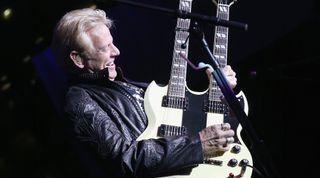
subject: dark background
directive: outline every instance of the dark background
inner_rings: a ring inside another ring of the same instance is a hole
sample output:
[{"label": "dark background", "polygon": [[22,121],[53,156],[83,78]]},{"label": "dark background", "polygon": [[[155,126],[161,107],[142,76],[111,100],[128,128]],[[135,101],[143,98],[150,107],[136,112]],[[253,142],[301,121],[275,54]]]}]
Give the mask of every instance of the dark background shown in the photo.
[{"label": "dark background", "polygon": [[[316,146],[318,131],[317,127],[319,99],[318,95],[319,87],[318,70],[320,57],[319,52],[320,11],[319,2],[315,0],[300,1],[296,0],[268,1],[240,0],[230,7],[230,20],[247,23],[249,27],[247,31],[234,28],[229,29],[228,62],[237,73],[238,81],[237,91],[243,90],[249,102],[249,120],[258,136],[265,144],[270,155],[263,154],[273,160],[273,164],[282,177],[307,177],[316,176],[318,155]],[[79,166],[74,150],[70,149],[68,140],[65,133],[63,122],[56,111],[54,96],[59,81],[50,80],[35,64],[35,57],[40,55],[38,62],[48,65],[48,56],[42,55],[50,44],[53,27],[59,18],[69,10],[92,5],[91,1],[70,1],[2,0],[0,4],[1,16],[5,9],[11,8],[13,13],[10,19],[1,18],[0,81],[0,177],[44,177],[48,178],[75,177],[82,177],[83,173]],[[117,65],[122,67],[126,75],[135,80],[146,81],[154,80],[158,83],[167,83],[170,75],[175,23],[175,17],[150,10],[109,2],[96,3],[97,7],[106,10],[109,17],[114,19],[116,27],[113,32],[115,44],[121,49],[121,55],[117,60]],[[203,73],[188,68],[188,86],[193,90],[204,90],[207,83]],[[215,16],[216,8],[210,0],[193,0],[193,12]],[[196,40],[190,39],[189,57],[193,62],[205,61],[206,57]],[[178,0],[140,0],[136,1],[169,8],[177,9]],[[214,26],[204,25],[207,42],[212,46]]]}]

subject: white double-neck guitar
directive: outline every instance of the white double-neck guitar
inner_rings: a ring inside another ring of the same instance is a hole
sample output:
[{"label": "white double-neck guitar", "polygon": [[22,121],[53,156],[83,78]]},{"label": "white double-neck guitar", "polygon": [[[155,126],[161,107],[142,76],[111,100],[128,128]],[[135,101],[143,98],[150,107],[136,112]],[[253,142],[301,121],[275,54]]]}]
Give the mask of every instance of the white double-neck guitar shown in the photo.
[{"label": "white double-neck guitar", "polygon": [[[196,92],[189,90],[186,84],[187,61],[181,57],[182,53],[186,58],[188,55],[188,46],[189,44],[187,39],[189,35],[190,19],[184,19],[178,18],[177,22],[170,79],[168,85],[164,87],[160,87],[153,81],[148,87],[145,93],[144,102],[145,110],[148,117],[148,125],[146,129],[137,139],[138,140],[176,135],[181,135],[189,133],[197,134],[203,128],[214,123],[223,123],[228,116],[227,111],[223,112],[214,113],[216,110],[221,111],[219,107],[227,108],[219,101],[214,100],[216,95],[214,87],[214,80],[210,78],[211,83],[209,89],[203,92]],[[188,178],[186,177],[201,178],[228,177],[230,173],[236,175],[240,174],[241,168],[238,163],[234,163],[236,160],[240,162],[244,160],[251,162],[250,154],[241,143],[243,141],[238,137],[237,141],[229,152],[226,152],[223,156],[212,158],[206,158],[203,164],[199,164],[197,167],[193,168],[190,174],[186,175],[177,174],[165,177],[178,178]],[[183,11],[191,12],[192,0],[179,0],[179,9]],[[249,178],[249,171],[245,171],[245,175]]]}]

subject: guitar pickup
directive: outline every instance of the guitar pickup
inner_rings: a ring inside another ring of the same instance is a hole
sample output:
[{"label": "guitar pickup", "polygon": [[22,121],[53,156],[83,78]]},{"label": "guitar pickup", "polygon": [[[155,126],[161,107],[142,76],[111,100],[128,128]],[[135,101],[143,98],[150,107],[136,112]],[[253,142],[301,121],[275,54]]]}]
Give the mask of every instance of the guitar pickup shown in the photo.
[{"label": "guitar pickup", "polygon": [[158,136],[162,137],[167,136],[182,135],[186,135],[187,133],[187,128],[183,126],[179,127],[181,126],[175,126],[163,124],[161,124],[158,129]]},{"label": "guitar pickup", "polygon": [[224,113],[228,112],[228,105],[220,101],[217,101],[207,100],[204,105],[203,111],[205,112],[214,113],[224,114]]},{"label": "guitar pickup", "polygon": [[187,110],[189,103],[189,102],[188,98],[177,97],[169,96],[164,96],[162,101],[162,105],[163,107],[167,107],[181,109]]}]

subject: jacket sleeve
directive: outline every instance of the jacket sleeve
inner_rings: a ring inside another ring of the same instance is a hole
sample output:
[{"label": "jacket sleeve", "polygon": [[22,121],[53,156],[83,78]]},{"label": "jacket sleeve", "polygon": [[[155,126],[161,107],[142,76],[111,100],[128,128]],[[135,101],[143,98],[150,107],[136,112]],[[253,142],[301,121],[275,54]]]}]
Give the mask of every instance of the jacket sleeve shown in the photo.
[{"label": "jacket sleeve", "polygon": [[203,161],[203,154],[200,140],[198,135],[192,136],[176,136],[157,139],[150,139],[137,141],[123,132],[121,126],[112,119],[113,115],[105,111],[84,91],[79,90],[67,95],[67,102],[65,106],[65,110],[68,116],[72,121],[74,131],[77,137],[80,138],[81,142],[86,142],[93,146],[99,156],[107,166],[106,170],[120,177],[138,177],[162,175],[172,171],[172,172],[183,169],[187,169],[196,165]]}]

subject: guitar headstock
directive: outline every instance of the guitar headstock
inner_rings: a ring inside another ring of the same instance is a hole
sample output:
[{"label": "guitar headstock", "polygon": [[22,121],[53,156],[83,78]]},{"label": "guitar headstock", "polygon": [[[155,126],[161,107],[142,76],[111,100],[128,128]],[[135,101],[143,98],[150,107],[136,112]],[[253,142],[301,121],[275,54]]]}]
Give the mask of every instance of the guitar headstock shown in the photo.
[{"label": "guitar headstock", "polygon": [[217,0],[212,0],[213,3],[217,6],[219,5],[217,4],[222,4],[231,6],[232,5],[236,2],[238,1],[236,0],[219,0],[215,1]]}]

